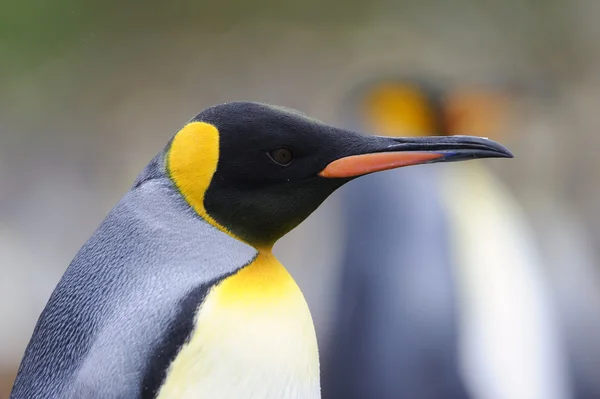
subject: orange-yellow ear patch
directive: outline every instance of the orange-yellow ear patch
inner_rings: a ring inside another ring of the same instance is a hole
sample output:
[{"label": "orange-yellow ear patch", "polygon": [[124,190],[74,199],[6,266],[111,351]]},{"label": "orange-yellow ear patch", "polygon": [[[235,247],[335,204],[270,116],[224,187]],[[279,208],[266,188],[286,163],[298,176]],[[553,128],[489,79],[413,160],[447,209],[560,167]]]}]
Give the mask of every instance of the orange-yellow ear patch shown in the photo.
[{"label": "orange-yellow ear patch", "polygon": [[389,136],[430,135],[434,133],[434,116],[426,97],[418,88],[407,84],[386,83],[376,87],[367,94],[362,104],[362,110],[363,116],[367,122],[369,129],[373,129],[375,134]]},{"label": "orange-yellow ear patch", "polygon": [[231,235],[228,231],[208,214],[204,205],[205,195],[216,171],[219,159],[219,130],[214,126],[204,122],[191,122],[183,127],[175,136],[173,140],[167,156],[167,170],[174,183],[190,206],[207,222],[221,230]]}]

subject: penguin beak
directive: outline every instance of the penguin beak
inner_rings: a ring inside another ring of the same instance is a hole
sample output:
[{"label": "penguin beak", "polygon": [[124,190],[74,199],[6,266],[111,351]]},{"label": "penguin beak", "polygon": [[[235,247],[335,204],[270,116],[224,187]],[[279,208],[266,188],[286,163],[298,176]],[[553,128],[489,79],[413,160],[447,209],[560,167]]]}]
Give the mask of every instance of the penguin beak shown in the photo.
[{"label": "penguin beak", "polygon": [[328,164],[318,175],[325,178],[352,178],[375,172],[413,165],[442,162],[452,162],[485,158],[513,158],[512,152],[501,145],[489,139],[469,136],[445,136],[398,138],[371,136],[372,141],[367,146],[367,152],[345,156],[337,159]]}]

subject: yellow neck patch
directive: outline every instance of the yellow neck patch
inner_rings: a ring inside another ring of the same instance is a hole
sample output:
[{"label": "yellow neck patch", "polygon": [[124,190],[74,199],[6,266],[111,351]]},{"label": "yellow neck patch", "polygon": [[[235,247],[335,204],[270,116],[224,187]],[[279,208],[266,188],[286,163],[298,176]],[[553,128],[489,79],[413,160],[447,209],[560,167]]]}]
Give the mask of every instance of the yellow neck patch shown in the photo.
[{"label": "yellow neck patch", "polygon": [[174,183],[190,206],[206,221],[213,226],[239,240],[239,238],[235,236],[210,216],[207,212],[204,205],[204,198],[218,165],[219,157],[219,130],[214,126],[204,122],[191,122],[185,126],[175,135],[167,156],[167,170]]},{"label": "yellow neck patch", "polygon": [[372,90],[363,101],[362,113],[369,127],[374,129],[376,134],[388,136],[414,136],[434,134],[434,116],[429,106],[426,96],[418,89],[409,85],[391,84],[382,84]]},{"label": "yellow neck patch", "polygon": [[[290,292],[294,292],[302,298],[300,302],[304,302],[303,297],[298,288],[295,282],[291,276],[270,251],[261,251],[255,260],[249,265],[238,272],[234,275],[224,280],[218,287],[218,294],[220,306],[234,307],[243,306],[249,303],[253,303],[260,307],[276,303],[289,309],[284,302],[290,298]],[[261,301],[265,303],[258,303]]]}]

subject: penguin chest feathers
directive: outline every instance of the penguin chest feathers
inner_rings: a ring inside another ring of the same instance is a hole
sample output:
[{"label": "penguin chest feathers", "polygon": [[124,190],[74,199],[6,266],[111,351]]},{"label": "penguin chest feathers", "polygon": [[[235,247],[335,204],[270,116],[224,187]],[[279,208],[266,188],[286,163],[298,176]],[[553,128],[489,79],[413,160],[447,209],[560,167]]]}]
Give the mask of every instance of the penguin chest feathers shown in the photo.
[{"label": "penguin chest feathers", "polygon": [[168,369],[165,381],[156,398],[161,399],[223,398],[272,399],[320,399],[319,363],[316,336],[310,312],[301,291],[287,271],[270,252],[261,252],[252,263],[224,280],[210,291],[196,314],[194,329],[189,339]]}]

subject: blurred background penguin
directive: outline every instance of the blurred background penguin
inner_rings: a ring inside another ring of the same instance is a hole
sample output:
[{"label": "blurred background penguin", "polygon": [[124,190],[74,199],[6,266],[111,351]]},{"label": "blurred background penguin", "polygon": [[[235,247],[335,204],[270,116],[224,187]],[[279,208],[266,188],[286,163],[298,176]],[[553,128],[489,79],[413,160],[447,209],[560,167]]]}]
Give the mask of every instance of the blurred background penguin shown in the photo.
[{"label": "blurred background penguin", "polygon": [[[323,357],[323,397],[329,399],[354,398],[394,398],[557,399],[598,397],[588,381],[591,372],[579,347],[594,345],[589,339],[583,344],[568,338],[581,337],[581,329],[597,304],[573,303],[573,297],[561,294],[561,280],[554,273],[583,258],[591,260],[574,238],[561,243],[575,257],[566,265],[541,253],[539,241],[522,208],[504,184],[480,161],[444,169],[425,166],[408,171],[369,176],[349,184],[342,198],[344,227],[338,295],[333,313],[335,318]],[[367,81],[353,89],[342,103],[342,120],[351,127],[381,135],[432,135],[475,134],[507,142],[516,139],[507,133],[517,93],[509,85],[487,84],[456,86],[445,85],[432,78],[406,78],[394,76]],[[556,314],[556,302],[570,302],[561,309],[583,309],[578,317]],[[584,279],[591,277],[592,262],[569,271]],[[562,231],[562,224],[543,227]]]}]

